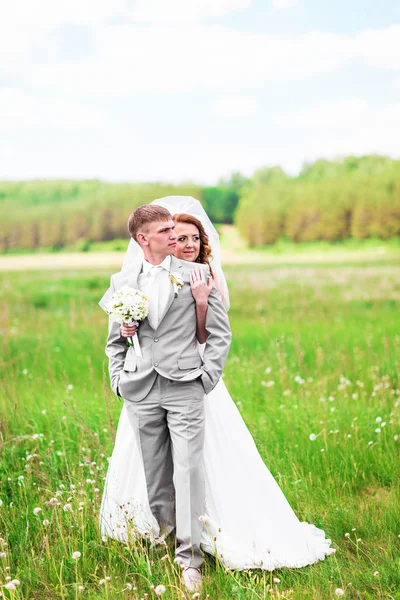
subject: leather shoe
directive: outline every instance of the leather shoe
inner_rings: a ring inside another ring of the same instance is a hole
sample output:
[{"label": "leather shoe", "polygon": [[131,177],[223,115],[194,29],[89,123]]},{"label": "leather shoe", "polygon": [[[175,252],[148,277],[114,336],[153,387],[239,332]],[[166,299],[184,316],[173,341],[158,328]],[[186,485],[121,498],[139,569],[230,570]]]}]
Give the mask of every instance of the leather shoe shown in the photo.
[{"label": "leather shoe", "polygon": [[182,574],[182,581],[184,585],[189,592],[193,592],[200,591],[202,586],[202,579],[201,574],[199,569],[192,567],[184,567]]}]

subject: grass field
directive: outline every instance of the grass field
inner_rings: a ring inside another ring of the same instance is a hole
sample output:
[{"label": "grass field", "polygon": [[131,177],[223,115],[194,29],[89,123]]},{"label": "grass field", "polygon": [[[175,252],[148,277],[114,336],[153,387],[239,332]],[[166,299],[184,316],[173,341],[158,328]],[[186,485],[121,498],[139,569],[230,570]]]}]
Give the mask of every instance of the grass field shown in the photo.
[{"label": "grass field", "polygon": [[[203,570],[205,583],[201,598],[215,600],[268,598],[317,600],[335,598],[335,589],[342,588],[346,598],[379,600],[400,599],[400,459],[400,394],[398,380],[400,349],[398,306],[400,294],[400,267],[395,264],[365,264],[354,265],[229,265],[226,269],[231,295],[232,346],[225,371],[226,383],[256,441],[262,457],[278,481],[299,517],[325,529],[338,551],[321,563],[297,570],[238,572],[227,573],[208,556]],[[101,539],[98,532],[98,516],[102,488],[121,406],[108,388],[104,350],[107,320],[96,303],[108,285],[110,269],[74,269],[55,271],[6,272],[0,276],[1,379],[0,428],[0,591],[5,598],[22,598],[32,600],[94,598],[138,600],[156,598],[153,586],[166,585],[165,599],[190,598],[179,589],[179,574],[172,562],[172,547],[165,561],[144,542],[129,547]],[[20,580],[15,590],[6,590],[7,578]],[[82,554],[77,561],[71,557],[76,551]]]}]

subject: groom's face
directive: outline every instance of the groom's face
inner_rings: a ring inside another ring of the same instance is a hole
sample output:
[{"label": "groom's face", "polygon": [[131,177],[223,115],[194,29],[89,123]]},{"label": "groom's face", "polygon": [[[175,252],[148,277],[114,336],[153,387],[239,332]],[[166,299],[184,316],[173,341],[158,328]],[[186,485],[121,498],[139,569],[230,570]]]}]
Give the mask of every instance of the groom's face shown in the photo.
[{"label": "groom's face", "polygon": [[174,231],[175,222],[171,219],[167,221],[156,221],[148,224],[147,229],[143,234],[142,241],[143,239],[143,244],[151,253],[166,256],[173,253],[176,247],[176,235]]}]

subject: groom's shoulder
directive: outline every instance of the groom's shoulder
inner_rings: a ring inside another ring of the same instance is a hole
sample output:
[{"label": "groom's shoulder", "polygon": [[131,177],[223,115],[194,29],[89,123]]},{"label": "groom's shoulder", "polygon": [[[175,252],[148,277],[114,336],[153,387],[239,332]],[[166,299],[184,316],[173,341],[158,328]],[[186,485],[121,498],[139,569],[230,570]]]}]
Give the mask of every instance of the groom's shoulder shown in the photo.
[{"label": "groom's shoulder", "polygon": [[187,261],[180,259],[174,259],[178,261],[183,268],[192,269],[196,268],[202,270],[204,270],[206,273],[209,268],[208,265],[202,263],[192,262]]}]

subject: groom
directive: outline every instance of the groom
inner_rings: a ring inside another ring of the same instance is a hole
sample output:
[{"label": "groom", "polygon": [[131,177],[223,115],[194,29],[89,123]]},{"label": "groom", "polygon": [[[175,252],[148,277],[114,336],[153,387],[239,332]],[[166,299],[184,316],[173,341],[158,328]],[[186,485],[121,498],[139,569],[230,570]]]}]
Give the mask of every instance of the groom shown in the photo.
[{"label": "groom", "polygon": [[[129,232],[143,250],[144,259],[129,271],[111,276],[111,293],[125,285],[141,290],[149,297],[149,316],[140,324],[139,335],[142,357],[137,356],[131,346],[127,352],[126,339],[120,335],[120,326],[110,319],[106,353],[109,358],[109,371],[112,390],[124,400],[130,422],[137,438],[143,461],[150,509],[160,526],[160,532],[167,535],[176,527],[177,547],[175,561],[183,566],[183,582],[190,591],[201,586],[200,566],[202,561],[200,546],[202,527],[199,517],[204,514],[205,487],[202,460],[204,437],[204,393],[210,393],[220,379],[231,341],[228,317],[214,285],[209,297],[206,324],[208,336],[203,359],[199,355],[196,337],[196,319],[195,302],[190,289],[190,272],[193,268],[202,269],[208,278],[210,274],[209,266],[178,260],[172,254],[177,246],[172,215],[164,208],[157,205],[142,205],[131,214],[128,221]],[[174,287],[171,278],[183,284]]]}]

